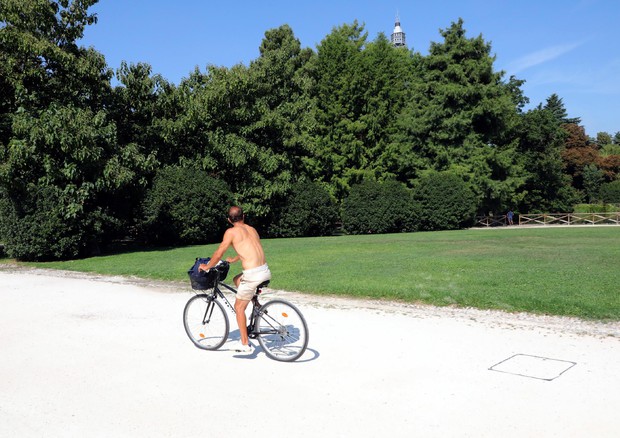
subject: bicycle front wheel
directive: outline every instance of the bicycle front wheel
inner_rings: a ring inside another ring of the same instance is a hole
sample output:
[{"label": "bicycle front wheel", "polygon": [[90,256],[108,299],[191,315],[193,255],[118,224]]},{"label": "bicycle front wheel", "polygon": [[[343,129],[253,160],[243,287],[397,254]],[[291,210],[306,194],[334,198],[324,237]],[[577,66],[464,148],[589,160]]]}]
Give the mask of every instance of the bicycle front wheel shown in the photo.
[{"label": "bicycle front wheel", "polygon": [[269,357],[275,360],[288,362],[294,361],[303,355],[306,349],[308,342],[308,329],[307,324],[302,314],[294,305],[283,300],[276,299],[265,304],[261,309],[256,322],[256,330],[259,342],[262,348]]},{"label": "bicycle front wheel", "polygon": [[229,332],[229,321],[223,305],[211,296],[204,294],[200,294],[191,298],[186,304],[183,315],[183,320],[186,333],[195,346],[202,349],[209,350],[215,350],[219,348],[226,342]]}]

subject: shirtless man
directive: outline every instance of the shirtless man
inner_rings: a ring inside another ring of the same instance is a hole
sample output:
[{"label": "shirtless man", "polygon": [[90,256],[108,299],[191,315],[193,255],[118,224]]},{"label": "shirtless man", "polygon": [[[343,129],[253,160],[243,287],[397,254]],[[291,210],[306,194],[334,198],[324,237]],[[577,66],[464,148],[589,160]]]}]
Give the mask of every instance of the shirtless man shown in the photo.
[{"label": "shirtless man", "polygon": [[244,223],[244,214],[241,207],[234,206],[229,209],[228,220],[232,227],[225,232],[222,242],[212,256],[208,263],[199,265],[199,270],[206,271],[216,265],[222,258],[227,250],[232,245],[238,256],[226,258],[226,262],[233,263],[241,260],[243,272],[234,277],[234,282],[238,290],[234,307],[241,337],[240,344],[233,348],[237,351],[250,354],[254,349],[248,338],[245,310],[253,297],[257,286],[261,283],[271,279],[271,273],[268,267],[258,233],[253,227]]}]

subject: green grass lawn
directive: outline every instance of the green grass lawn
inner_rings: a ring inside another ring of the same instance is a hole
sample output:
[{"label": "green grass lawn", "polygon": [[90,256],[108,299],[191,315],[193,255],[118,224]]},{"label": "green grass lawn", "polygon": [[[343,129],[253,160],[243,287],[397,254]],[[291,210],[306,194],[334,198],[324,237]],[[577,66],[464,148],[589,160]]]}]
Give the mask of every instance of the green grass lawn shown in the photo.
[{"label": "green grass lawn", "polygon": [[[572,316],[606,320],[620,320],[620,227],[595,227],[551,228],[541,229],[491,229],[381,235],[286,239],[264,239],[263,243],[273,275],[272,288],[319,294],[332,294],[427,303],[437,305],[452,305]],[[207,245],[169,249],[138,251],[73,261],[35,264],[42,267],[169,280],[186,281],[186,272],[197,256],[210,256],[217,245]],[[232,265],[228,279],[240,271],[240,264]]]}]

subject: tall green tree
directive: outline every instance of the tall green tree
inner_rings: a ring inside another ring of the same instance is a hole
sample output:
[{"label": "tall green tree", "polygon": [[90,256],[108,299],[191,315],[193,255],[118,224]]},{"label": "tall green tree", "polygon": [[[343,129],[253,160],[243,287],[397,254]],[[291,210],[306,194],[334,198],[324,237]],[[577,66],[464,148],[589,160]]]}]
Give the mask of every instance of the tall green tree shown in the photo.
[{"label": "tall green tree", "polygon": [[117,224],[100,203],[99,197],[104,193],[113,191],[121,185],[130,181],[132,175],[122,157],[115,154],[115,128],[101,111],[94,113],[88,109],[53,104],[35,117],[27,113],[18,114],[13,123],[14,136],[9,142],[7,154],[0,168],[0,182],[8,203],[0,214],[9,256],[25,259],[37,259],[74,257],[96,248],[102,233]]},{"label": "tall green tree", "polygon": [[479,211],[497,211],[517,201],[516,193],[524,181],[522,168],[516,154],[516,131],[519,122],[518,115],[523,104],[523,96],[519,89],[521,82],[512,77],[508,82],[503,81],[504,72],[493,69],[495,57],[491,55],[491,46],[481,37],[467,38],[462,19],[441,32],[444,41],[431,44],[428,56],[422,58],[419,78],[414,83],[408,105],[401,118],[398,131],[393,138],[403,156],[402,160],[409,164],[401,178],[412,181],[428,168],[438,171],[450,170],[469,182],[479,201]]},{"label": "tall green tree", "polygon": [[571,212],[573,205],[579,200],[579,195],[571,186],[571,179],[565,174],[562,157],[566,132],[557,122],[557,118],[551,111],[538,107],[523,114],[519,136],[518,154],[522,161],[525,170],[526,180],[524,186],[520,188],[521,200],[517,205],[520,212]]},{"label": "tall green tree", "polygon": [[179,85],[176,94],[181,107],[178,118],[161,126],[164,139],[172,138],[178,154],[178,162],[185,166],[196,166],[227,183],[252,220],[266,221],[273,209],[285,196],[292,185],[305,171],[307,159],[310,153],[310,137],[308,132],[313,124],[313,100],[308,90],[313,82],[307,70],[313,52],[303,48],[289,26],[284,26],[266,32],[260,48],[260,56],[248,66],[239,64],[230,68],[210,66],[205,73],[195,71]]},{"label": "tall green tree", "polygon": [[123,61],[115,73],[119,84],[113,88],[110,102],[106,107],[109,118],[116,124],[118,149],[125,155],[130,155],[138,159],[140,165],[133,167],[134,175],[132,184],[128,184],[113,193],[104,201],[110,208],[126,225],[125,230],[138,224],[140,215],[139,206],[153,178],[156,169],[178,160],[175,145],[167,141],[163,133],[164,126],[178,115],[179,107],[175,100],[175,87],[158,74],[153,75],[151,66],[146,63],[129,64]]},{"label": "tall green tree", "polygon": [[580,118],[569,118],[568,114],[562,99],[556,94],[554,93],[546,99],[545,105],[541,108],[549,110],[558,124],[572,124],[579,125],[581,122]]},{"label": "tall green tree", "polygon": [[313,83],[309,68],[314,54],[311,49],[302,49],[300,42],[287,24],[267,31],[259,49],[260,56],[249,65],[249,74],[253,97],[253,120],[244,130],[244,137],[257,146],[259,154],[250,179],[237,190],[243,202],[249,203],[255,213],[264,218],[269,218],[274,209],[284,198],[295,182],[306,173],[306,168],[311,151],[311,141],[310,133],[315,123],[315,100],[310,93]]},{"label": "tall green tree", "polygon": [[384,34],[379,34],[375,40],[369,42],[363,26],[355,23],[334,28],[330,34],[323,39],[317,48],[316,77],[317,115],[316,144],[313,177],[327,184],[338,198],[342,199],[352,185],[367,177],[372,179],[383,180],[393,177],[393,159],[389,148],[390,138],[397,116],[405,105],[412,75],[413,55],[405,49],[394,48]]},{"label": "tall green tree", "polygon": [[[360,134],[364,144],[359,165],[362,175],[373,177],[380,181],[396,178],[397,174],[391,167],[392,161],[391,136],[396,128],[398,117],[403,110],[409,97],[408,90],[415,74],[416,56],[404,48],[394,48],[385,34],[381,33],[372,42],[368,43],[362,53],[361,60],[362,66],[361,73],[358,78],[359,88],[363,91],[362,110],[359,119],[364,129]],[[357,174],[354,167],[350,172],[353,177]]]},{"label": "tall green tree", "polygon": [[119,84],[113,88],[111,101],[108,112],[116,124],[119,144],[124,145],[132,143],[139,145],[146,155],[152,153],[161,161],[166,161],[168,157],[163,149],[160,121],[168,117],[174,117],[178,115],[178,105],[169,101],[174,98],[175,87],[158,74],[153,75],[151,66],[146,63],[129,64],[122,62],[116,74]]},{"label": "tall green tree", "polygon": [[62,1],[40,0],[0,0],[0,62],[2,74],[3,106],[10,114],[18,109],[35,112],[46,109],[51,103],[71,104],[96,111],[101,108],[109,95],[111,70],[107,68],[104,57],[93,49],[78,46],[77,42],[83,35],[85,27],[96,22],[96,15],[88,13],[88,8],[98,0]]},{"label": "tall green tree", "polygon": [[135,169],[144,160],[133,149],[119,150],[116,138],[116,127],[104,110],[111,97],[110,79],[112,72],[106,65],[103,56],[93,49],[85,49],[77,44],[87,26],[95,22],[97,18],[87,10],[95,1],[0,0],[0,58],[2,62],[5,121],[0,150],[0,190],[3,200],[0,223],[10,256],[27,259],[74,257],[95,250],[105,234],[120,224],[103,200],[106,196],[111,197],[121,186],[134,183]]},{"label": "tall green tree", "polygon": [[317,100],[317,117],[316,140],[312,173],[314,179],[327,183],[334,195],[341,199],[349,186],[346,175],[347,169],[358,168],[364,145],[360,137],[363,127],[359,119],[362,106],[362,98],[361,81],[356,78],[361,69],[361,54],[368,36],[363,27],[355,21],[352,25],[344,25],[334,28],[330,34],[325,37],[317,47],[317,57],[315,65],[316,85],[315,93]]}]

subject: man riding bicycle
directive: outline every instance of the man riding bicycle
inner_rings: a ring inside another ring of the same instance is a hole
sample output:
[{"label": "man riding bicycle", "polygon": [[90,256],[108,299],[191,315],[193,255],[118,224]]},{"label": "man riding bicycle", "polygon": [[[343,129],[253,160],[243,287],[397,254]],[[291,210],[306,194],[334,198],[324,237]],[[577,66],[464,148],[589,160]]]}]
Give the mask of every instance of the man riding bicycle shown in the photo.
[{"label": "man riding bicycle", "polygon": [[245,310],[252,299],[259,284],[271,279],[271,273],[268,267],[258,232],[252,227],[244,222],[245,216],[241,207],[233,205],[228,212],[228,222],[233,226],[225,232],[221,243],[207,264],[200,264],[199,270],[206,271],[214,267],[222,258],[231,245],[238,255],[234,257],[227,257],[226,262],[233,263],[241,260],[243,272],[234,277],[234,282],[237,289],[237,294],[234,306],[240,333],[240,342],[232,348],[239,352],[250,354],[253,350],[253,345],[249,342],[247,330]]}]

